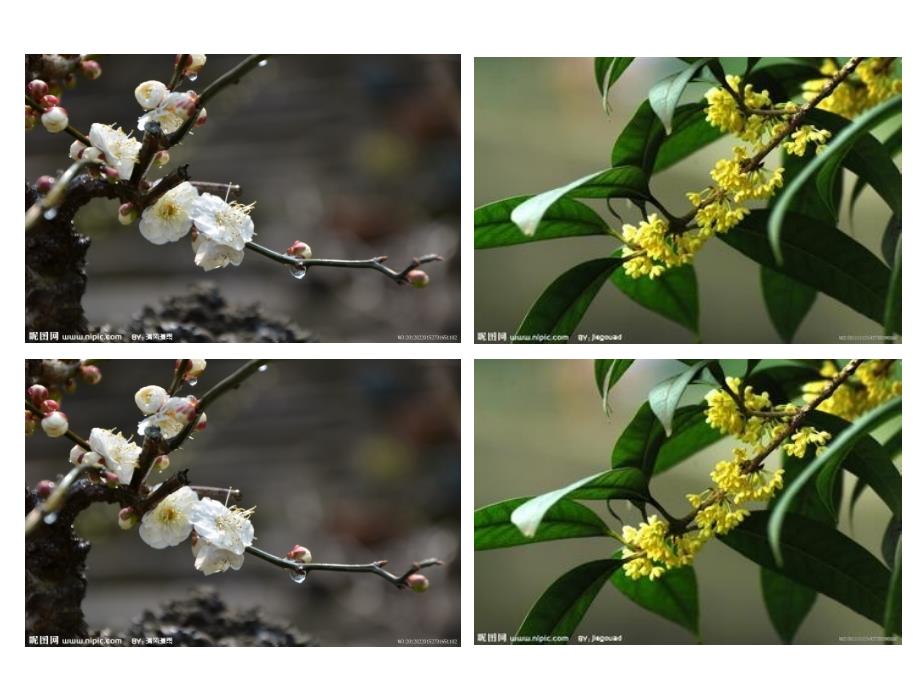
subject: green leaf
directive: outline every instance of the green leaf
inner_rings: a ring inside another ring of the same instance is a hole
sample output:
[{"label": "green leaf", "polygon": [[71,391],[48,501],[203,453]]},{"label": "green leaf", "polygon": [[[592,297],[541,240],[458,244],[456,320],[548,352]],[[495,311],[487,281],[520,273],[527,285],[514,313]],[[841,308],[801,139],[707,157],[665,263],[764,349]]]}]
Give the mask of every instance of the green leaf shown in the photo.
[{"label": "green leaf", "polygon": [[802,84],[806,81],[823,77],[815,65],[797,61],[791,61],[756,68],[748,75],[745,81],[753,86],[755,91],[768,90],[773,101],[780,102],[791,100],[800,93]]},{"label": "green leaf", "polygon": [[896,215],[892,215],[887,224],[882,238],[881,247],[881,253],[886,263],[891,267],[894,263],[896,250],[902,233],[902,220],[900,216]]},{"label": "green leaf", "polygon": [[886,600],[884,620],[884,636],[889,637],[901,630],[902,586],[901,540],[899,538],[896,549],[891,579]]},{"label": "green leaf", "polygon": [[511,219],[511,212],[531,197],[519,196],[492,203],[476,209],[474,216],[474,248],[479,249],[508,246],[538,241],[569,237],[608,235],[608,225],[593,209],[574,199],[562,198],[551,205],[545,212],[538,227],[532,235],[525,235]]},{"label": "green leaf", "polygon": [[767,210],[754,210],[734,229],[719,236],[721,240],[758,263],[813,287],[879,323],[883,322],[885,301],[890,281],[890,270],[868,250],[845,234],[814,219],[790,213],[786,217],[798,230],[793,233],[785,233],[781,239],[784,264],[778,265],[775,261],[766,236]]},{"label": "green leaf", "polygon": [[[893,158],[901,151],[902,143],[902,128],[898,127],[895,131],[891,132],[887,138],[882,141],[882,146],[889,157]],[[849,212],[852,217],[856,202],[866,185],[866,178],[859,177],[855,183],[850,198]]]},{"label": "green leaf", "polygon": [[678,162],[722,136],[722,132],[707,122],[703,103],[694,103],[681,106],[674,112],[672,132],[666,136],[663,124],[646,99],[641,105],[615,141],[611,154],[611,167],[634,166],[640,168],[648,176]]},{"label": "green leaf", "polygon": [[902,300],[901,285],[902,264],[901,249],[901,238],[899,238],[896,247],[889,286],[885,304],[884,321],[885,335],[890,335],[901,332],[901,304]]},{"label": "green leaf", "polygon": [[650,391],[648,399],[650,407],[661,422],[667,436],[671,435],[673,417],[682,396],[686,388],[699,373],[712,360],[702,360],[689,367],[686,371],[659,384]]},{"label": "green leaf", "polygon": [[621,265],[623,259],[614,257],[591,260],[578,265],[565,272],[549,285],[529,310],[517,331],[517,335],[536,336],[539,340],[553,340],[550,336],[571,336],[603,284],[615,269]]},{"label": "green leaf", "polygon": [[820,471],[823,466],[836,462],[842,456],[846,456],[859,440],[879,425],[899,414],[901,410],[901,401],[899,397],[883,404],[859,418],[831,441],[824,453],[808,464],[798,477],[783,492],[771,514],[769,526],[769,539],[775,557],[778,563],[782,564],[781,537],[784,522],[788,517],[787,512],[798,491],[802,489],[813,475]]},{"label": "green leaf", "polygon": [[[622,560],[604,559],[583,564],[569,571],[553,582],[533,606],[525,618],[517,632],[518,637],[528,637],[547,636],[568,638],[572,635],[608,578],[622,565]],[[551,643],[563,643],[562,639]]]},{"label": "green leaf", "polygon": [[634,166],[619,166],[588,175],[560,187],[550,190],[529,198],[513,209],[510,218],[527,237],[535,235],[544,215],[557,201],[565,196],[580,198],[616,198],[647,199],[649,195],[646,175],[641,169]]},{"label": "green leaf", "polygon": [[699,612],[697,579],[692,565],[669,570],[662,576],[654,581],[644,577],[636,580],[626,576],[622,569],[615,570],[610,582],[628,598],[643,608],[679,625],[699,638]]},{"label": "green leaf", "polygon": [[[777,263],[781,263],[784,257],[782,236],[786,215],[793,199],[813,175],[818,174],[817,185],[830,207],[833,192],[832,185],[838,170],[850,153],[854,153],[852,164],[885,199],[895,213],[900,213],[900,173],[880,145],[868,132],[874,127],[900,110],[902,97],[896,96],[861,114],[846,127],[835,133],[824,153],[813,160],[793,179],[788,182],[773,208],[769,219],[768,232],[771,248]],[[809,113],[809,119],[822,123],[830,119],[825,111]],[[892,175],[888,165],[893,166],[896,177]],[[876,154],[870,156],[869,151]]]},{"label": "green leaf", "polygon": [[705,411],[707,406],[703,404],[679,408],[674,417],[672,435],[663,442],[657,456],[654,467],[653,474],[658,474],[674,466],[721,439],[723,435],[717,430],[712,428],[706,421]]},{"label": "green leaf", "polygon": [[849,141],[837,145],[839,149],[828,148],[820,157],[824,161],[819,167],[816,176],[816,187],[830,207],[833,192],[833,179],[835,171],[839,171],[842,166],[849,169],[875,189],[895,214],[900,214],[902,201],[902,183],[901,174],[888,149],[871,134],[871,129],[901,110],[899,96],[876,107],[878,113],[874,120],[870,110],[863,114],[868,118],[859,132],[855,131],[859,118],[851,121],[832,112],[820,110],[812,111],[805,120],[834,132],[832,143],[851,134]]},{"label": "green leaf", "polygon": [[788,529],[784,530],[780,545],[784,557],[782,566],[774,559],[767,535],[767,526],[771,511],[754,511],[736,528],[718,539],[755,563],[784,575],[833,599],[880,625],[883,623],[887,590],[891,573],[867,550],[832,527],[792,513],[786,516]]},{"label": "green leaf", "polygon": [[673,116],[684,91],[689,83],[697,74],[713,58],[701,58],[683,70],[657,82],[650,90],[648,99],[651,107],[661,120],[667,133],[671,133]]},{"label": "green leaf", "polygon": [[603,472],[583,478],[564,487],[533,498],[515,508],[511,513],[510,520],[527,539],[533,539],[537,533],[542,521],[552,507],[565,498],[593,500],[620,499],[618,498],[641,500],[647,499],[647,480],[641,472],[632,468],[623,468]]},{"label": "green leaf", "polygon": [[670,437],[666,437],[663,426],[651,409],[649,403],[645,401],[618,438],[611,454],[611,468],[632,467],[641,471],[647,476],[659,473],[673,466],[720,439],[722,434],[708,426],[705,420],[705,405],[692,405],[679,408],[673,416],[673,430]]},{"label": "green leaf", "polygon": [[615,359],[613,360],[595,360],[595,378],[598,389],[602,399],[602,408],[606,415],[610,413],[610,407],[608,402],[609,392],[613,387],[631,366],[635,360],[629,359]]},{"label": "green leaf", "polygon": [[532,498],[515,498],[480,508],[474,512],[474,543],[476,551],[509,547],[554,540],[600,536],[609,536],[609,530],[604,522],[591,510],[583,505],[573,501],[563,499],[554,504],[545,514],[534,536],[530,538],[524,537],[520,531],[511,521],[511,514],[518,508]]},{"label": "green leaf", "polygon": [[762,567],[760,571],[761,589],[769,617],[774,628],[784,643],[791,644],[798,630],[812,608],[817,597],[816,591],[772,570]]},{"label": "green leaf", "polygon": [[634,59],[633,57],[596,57],[594,65],[596,81],[601,94],[603,107],[605,112],[609,112],[609,103],[608,98],[609,90],[624,72]]},{"label": "green leaf", "polygon": [[686,328],[695,334],[699,334],[699,312],[698,289],[695,270],[691,265],[687,265],[670,269],[658,278],[652,279],[646,276],[635,278],[629,277],[622,266],[612,273],[611,282],[626,296],[643,307],[660,315]]},{"label": "green leaf", "polygon": [[814,288],[803,284],[796,280],[762,265],[760,269],[761,286],[762,292],[771,322],[784,343],[790,343],[816,300],[817,292]]},{"label": "green leaf", "polygon": [[902,519],[895,514],[889,521],[883,534],[881,546],[881,551],[883,559],[888,566],[892,567],[895,561],[897,546],[902,538]]}]

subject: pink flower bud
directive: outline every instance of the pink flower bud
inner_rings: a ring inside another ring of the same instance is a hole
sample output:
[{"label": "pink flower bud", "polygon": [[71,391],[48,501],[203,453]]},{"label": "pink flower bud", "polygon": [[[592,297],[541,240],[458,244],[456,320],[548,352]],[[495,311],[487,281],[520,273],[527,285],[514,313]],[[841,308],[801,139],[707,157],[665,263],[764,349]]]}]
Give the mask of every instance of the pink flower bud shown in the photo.
[{"label": "pink flower bud", "polygon": [[25,106],[25,128],[27,131],[33,129],[37,124],[39,120],[39,116],[37,112],[32,108],[28,106]]},{"label": "pink flower bud", "polygon": [[35,493],[41,498],[45,499],[49,497],[56,486],[55,482],[48,480],[40,480],[35,487]]},{"label": "pink flower bud", "polygon": [[102,379],[102,375],[100,369],[94,365],[82,365],[79,370],[82,377],[85,382],[91,385],[97,385]]},{"label": "pink flower bud", "polygon": [[38,384],[34,384],[27,389],[26,394],[33,403],[40,406],[49,396],[49,391],[45,386]]},{"label": "pink flower bud", "polygon": [[49,133],[58,133],[65,130],[68,126],[69,122],[68,114],[63,108],[55,106],[44,112],[41,117],[42,124]]},{"label": "pink flower bud", "polygon": [[105,176],[113,180],[117,180],[121,178],[116,168],[109,166],[103,167],[103,172]]},{"label": "pink flower bud", "polygon": [[424,288],[429,284],[430,280],[427,273],[418,269],[410,270],[406,275],[406,280],[410,286],[418,288]]},{"label": "pink flower bud", "polygon": [[47,95],[49,91],[48,85],[45,81],[38,79],[30,81],[26,88],[28,94],[35,100],[40,101]]},{"label": "pink flower bud", "polygon": [[196,75],[205,65],[207,58],[205,54],[189,54],[186,60],[184,73],[187,75]]},{"label": "pink flower bud", "polygon": [[43,195],[47,194],[51,189],[55,182],[55,178],[48,175],[42,175],[36,180],[35,185],[36,191]]},{"label": "pink flower bud", "polygon": [[199,378],[204,372],[207,366],[207,361],[203,359],[191,359],[184,376],[186,381]]},{"label": "pink flower bud", "polygon": [[206,413],[202,413],[198,419],[195,428],[196,431],[201,431],[205,429],[207,425],[207,417]]},{"label": "pink flower bud", "polygon": [[300,545],[294,545],[290,551],[286,555],[287,560],[308,564],[312,562],[312,556],[310,551],[306,548]]},{"label": "pink flower bud", "polygon": [[60,105],[60,98],[52,94],[47,94],[41,98],[40,103],[45,109]]},{"label": "pink flower bud", "polygon": [[139,215],[136,206],[130,202],[126,202],[119,206],[117,215],[119,223],[123,225],[130,225],[137,220]]},{"label": "pink flower bud", "polygon": [[429,589],[430,584],[427,578],[420,573],[415,573],[406,578],[406,583],[409,588],[416,592],[423,592]]},{"label": "pink flower bud", "polygon": [[36,430],[38,426],[38,418],[32,413],[27,410],[25,413],[25,436],[32,436]]},{"label": "pink flower bud", "polygon": [[125,531],[131,529],[138,524],[139,520],[137,513],[132,507],[125,507],[120,510],[118,514],[118,526]]},{"label": "pink flower bud", "polygon": [[293,242],[291,246],[284,252],[289,256],[302,259],[310,259],[312,256],[312,252],[310,246],[301,241],[298,240]]},{"label": "pink flower bud", "polygon": [[45,399],[41,404],[41,409],[43,413],[48,414],[60,410],[60,404],[56,400],[50,399]]},{"label": "pink flower bud", "polygon": [[68,431],[69,425],[67,417],[65,414],[59,411],[54,411],[44,417],[41,422],[42,428],[46,435],[53,438],[62,436]]},{"label": "pink flower bud", "polygon": [[195,122],[195,126],[199,127],[203,125],[207,122],[207,112],[206,108],[202,108],[199,112]]},{"label": "pink flower bud", "polygon": [[93,60],[85,60],[80,63],[81,71],[85,77],[91,80],[94,80],[100,77],[102,73],[101,67],[97,61]]},{"label": "pink flower bud", "polygon": [[104,471],[102,476],[106,484],[110,486],[115,486],[119,485],[120,481],[118,475],[111,471]]}]

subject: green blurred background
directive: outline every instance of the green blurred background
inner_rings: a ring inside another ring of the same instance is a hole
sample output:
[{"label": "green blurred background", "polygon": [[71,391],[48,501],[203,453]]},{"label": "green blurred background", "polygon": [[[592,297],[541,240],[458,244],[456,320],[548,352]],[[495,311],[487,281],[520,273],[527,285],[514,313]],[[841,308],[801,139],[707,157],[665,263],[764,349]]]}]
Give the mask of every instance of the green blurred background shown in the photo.
[{"label": "green blurred background", "polygon": [[[590,360],[477,360],[475,371],[475,506],[479,507],[510,498],[536,495],[608,468],[612,446],[656,383],[686,368],[671,360],[638,360],[613,389],[610,419],[603,414]],[[595,538],[549,542],[475,553],[475,632],[515,632],[533,603],[556,578],[581,563],[607,556],[618,546],[611,540]],[[758,567],[715,540],[698,555],[695,565],[699,584],[701,634],[703,643],[779,644],[761,599]],[[577,631],[585,634],[622,635],[624,643],[694,643],[694,637],[684,629],[642,609],[610,586],[603,588]],[[723,440],[655,479],[652,492],[666,506],[686,506],[685,493],[699,491],[710,483],[708,475],[715,463],[729,455],[734,440]],[[799,643],[832,644],[841,636],[883,634],[877,625],[821,594],[795,640]],[[880,558],[881,537],[891,514],[870,490],[859,499],[854,515],[855,531],[845,516],[838,527]],[[624,502],[616,502],[616,510],[628,524],[636,524],[642,516]],[[700,401],[708,387],[695,385],[688,389],[684,403]],[[600,502],[587,502],[610,526],[617,526]],[[848,475],[844,487],[845,502],[854,483]]]},{"label": "green blurred background", "polygon": [[[656,81],[678,70],[684,64],[676,58],[636,58],[610,92],[610,116],[604,114],[594,77],[593,58],[476,58],[475,63],[475,203],[477,207],[506,197],[543,192],[609,166],[611,146]],[[475,252],[475,331],[515,331],[530,306],[552,280],[577,263],[608,254],[615,245],[605,237],[570,238]],[[762,300],[758,266],[720,241],[712,241],[695,260],[699,284],[702,339],[708,342],[779,342]],[[625,342],[691,342],[695,338],[689,331],[633,303],[611,285],[605,285],[578,328],[576,333],[623,334]],[[704,189],[713,163],[730,152],[731,142],[727,136],[653,179],[652,190],[672,210],[688,207],[684,192]],[[840,303],[821,294],[796,335],[797,343],[838,342],[838,335],[881,334],[881,327]],[[867,189],[860,199],[853,221],[843,212],[840,227],[879,256],[881,235],[891,213],[873,190]],[[710,85],[692,84],[685,95],[685,102],[701,96]],[[847,204],[854,178],[846,173],[844,199]],[[768,168],[777,166],[776,153],[767,160]],[[636,220],[635,211],[621,215],[628,221]],[[588,202],[599,210],[604,208],[603,200]],[[624,202],[616,203],[618,213],[625,208]],[[734,59],[725,62],[730,71]]]}]

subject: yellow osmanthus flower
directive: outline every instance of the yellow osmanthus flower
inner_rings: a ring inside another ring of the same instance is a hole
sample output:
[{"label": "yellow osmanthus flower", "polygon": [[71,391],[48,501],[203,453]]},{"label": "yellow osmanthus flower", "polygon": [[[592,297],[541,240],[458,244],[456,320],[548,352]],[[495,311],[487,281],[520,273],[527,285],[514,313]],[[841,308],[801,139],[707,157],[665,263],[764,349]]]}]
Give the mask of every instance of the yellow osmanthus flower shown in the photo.
[{"label": "yellow osmanthus flower", "polygon": [[809,444],[814,445],[819,453],[824,448],[831,437],[830,433],[826,431],[818,431],[813,427],[803,427],[794,433],[790,438],[790,442],[783,445],[783,449],[786,454],[793,457],[804,458],[807,452]]},{"label": "yellow osmanthus flower", "polygon": [[[766,429],[765,419],[761,417],[744,415],[730,394],[726,391],[720,388],[710,391],[705,397],[707,404],[706,418],[709,426],[723,433],[732,435],[747,443],[757,443]],[[747,410],[757,412],[773,408],[768,392],[756,394],[751,386],[747,386],[741,391],[741,380],[736,377],[726,377],[726,384],[733,393],[742,399]]]},{"label": "yellow osmanthus flower", "polygon": [[626,546],[623,550],[623,556],[628,559],[623,568],[626,575],[633,579],[645,577],[655,580],[668,570],[690,564],[704,542],[698,534],[671,535],[668,530],[668,524],[654,514],[636,528],[624,526],[622,536]]},{"label": "yellow osmanthus flower", "polygon": [[751,158],[750,153],[743,146],[736,146],[733,150],[733,156],[731,160],[725,159],[718,161],[711,172],[711,177],[718,187],[731,196],[734,203],[739,203],[749,200],[763,200],[771,198],[783,183],[783,168],[778,168],[770,173],[761,168],[745,172],[743,166],[747,160]]},{"label": "yellow osmanthus flower", "polygon": [[[759,143],[766,132],[772,118],[756,114],[747,114],[742,112],[734,96],[722,87],[713,87],[705,95],[708,105],[706,110],[708,123],[724,132],[731,133],[750,143]],[[751,109],[772,109],[773,104],[767,91],[756,92],[751,84],[745,84],[742,94],[740,87],[742,78],[737,75],[726,75],[726,82],[736,94],[740,94],[745,106]]]},{"label": "yellow osmanthus flower", "polygon": [[748,460],[747,451],[737,447],[733,452],[733,459],[719,462],[710,475],[716,486],[736,505],[752,501],[763,501],[771,499],[774,495],[783,485],[783,469],[778,469],[771,472],[762,469],[750,471],[746,465]]},{"label": "yellow osmanthus flower", "polygon": [[[840,83],[833,92],[818,104],[818,108],[838,114],[849,119],[895,95],[902,92],[902,80],[896,77],[893,60],[875,57],[864,60],[856,67],[853,76]],[[828,81],[825,79],[816,79],[803,83],[803,96],[808,100],[815,98]],[[819,70],[828,77],[832,76],[840,69],[832,59],[826,59]]]},{"label": "yellow osmanthus flower", "polygon": [[811,125],[804,125],[799,127],[796,131],[792,133],[789,140],[785,141],[782,145],[785,151],[792,155],[803,156],[805,155],[808,143],[815,143],[816,147],[816,153],[820,154],[826,147],[826,143],[832,134],[828,130],[818,129]]},{"label": "yellow osmanthus flower", "polygon": [[[627,245],[623,250],[623,257],[634,257],[625,261],[624,268],[626,275],[635,278],[647,275],[653,279],[659,276],[668,268],[688,263],[692,258],[692,253],[687,253],[687,248],[675,237],[668,237],[669,226],[667,221],[656,214],[652,214],[636,226],[627,224],[622,226],[622,233]],[[632,256],[640,252],[639,256]]]},{"label": "yellow osmanthus flower", "polygon": [[[902,382],[892,376],[892,362],[880,360],[870,360],[863,363],[857,368],[854,376],[855,381],[851,380],[838,387],[831,396],[818,405],[817,410],[851,421],[868,411],[889,400],[902,394]],[[809,382],[803,385],[803,399],[807,402],[813,401],[827,388],[828,380]],[[833,361],[825,361],[820,372],[820,376],[830,379],[838,373],[838,368]]]}]

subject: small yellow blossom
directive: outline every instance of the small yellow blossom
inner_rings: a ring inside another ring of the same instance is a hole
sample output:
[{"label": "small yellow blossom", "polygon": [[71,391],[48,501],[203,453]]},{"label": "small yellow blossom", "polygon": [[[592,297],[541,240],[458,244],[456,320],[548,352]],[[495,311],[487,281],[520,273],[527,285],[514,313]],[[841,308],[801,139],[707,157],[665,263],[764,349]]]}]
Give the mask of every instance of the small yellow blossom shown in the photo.
[{"label": "small yellow blossom", "polygon": [[812,142],[816,144],[816,153],[821,153],[826,147],[826,143],[831,134],[828,130],[818,129],[811,125],[803,125],[793,132],[789,140],[785,141],[782,145],[785,151],[791,155],[804,156],[806,152],[807,145]]},{"label": "small yellow blossom", "polygon": [[622,233],[627,245],[623,250],[623,255],[627,260],[624,265],[625,274],[634,278],[648,276],[653,279],[659,277],[666,269],[688,263],[692,258],[692,254],[686,253],[686,247],[669,234],[669,226],[667,221],[656,214],[651,214],[647,219],[640,222],[638,226],[626,224],[622,226]]},{"label": "small yellow blossom", "polygon": [[[705,94],[708,105],[706,110],[708,123],[724,132],[731,133],[750,143],[759,143],[765,132],[771,119],[758,114],[744,115],[734,97],[726,88],[714,87]],[[736,94],[740,94],[746,107],[752,109],[771,109],[773,105],[767,90],[756,92],[751,84],[746,84],[741,94],[741,77],[737,75],[726,75],[726,82]]]},{"label": "small yellow blossom", "polygon": [[[817,407],[818,410],[851,421],[884,402],[901,395],[902,391],[902,382],[892,377],[891,362],[882,360],[870,360],[861,364],[856,370],[854,378],[845,382]],[[803,399],[807,402],[813,402],[828,386],[828,380],[807,382],[803,387]],[[826,379],[830,379],[838,373],[838,368],[832,361],[825,361],[819,374]]]},{"label": "small yellow blossom", "polygon": [[[864,60],[856,67],[853,75],[843,81],[824,99],[818,104],[818,108],[838,114],[849,119],[895,95],[902,92],[902,79],[895,77],[893,60],[875,57]],[[827,79],[815,79],[802,84],[804,99],[810,100],[816,97],[820,91],[827,83]],[[819,71],[828,77],[832,77],[840,69],[832,59],[825,59]]]},{"label": "small yellow blossom", "polygon": [[792,435],[789,442],[783,445],[783,450],[787,455],[799,458],[804,458],[807,452],[809,444],[813,445],[819,450],[826,446],[831,437],[830,433],[826,431],[818,431],[813,427],[803,427]]}]

